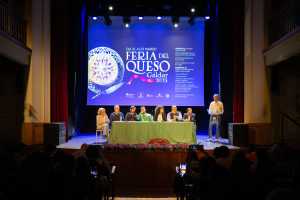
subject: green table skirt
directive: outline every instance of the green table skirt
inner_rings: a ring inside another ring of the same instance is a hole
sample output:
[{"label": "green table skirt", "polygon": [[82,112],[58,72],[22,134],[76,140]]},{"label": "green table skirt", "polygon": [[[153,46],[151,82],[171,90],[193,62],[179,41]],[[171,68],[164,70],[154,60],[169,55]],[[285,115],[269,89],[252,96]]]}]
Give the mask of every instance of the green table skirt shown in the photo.
[{"label": "green table skirt", "polygon": [[109,136],[109,144],[144,144],[148,143],[152,139],[159,138],[163,138],[168,140],[171,144],[179,143],[196,144],[196,138],[195,127],[194,123],[190,122],[113,122],[112,125],[111,132]]}]

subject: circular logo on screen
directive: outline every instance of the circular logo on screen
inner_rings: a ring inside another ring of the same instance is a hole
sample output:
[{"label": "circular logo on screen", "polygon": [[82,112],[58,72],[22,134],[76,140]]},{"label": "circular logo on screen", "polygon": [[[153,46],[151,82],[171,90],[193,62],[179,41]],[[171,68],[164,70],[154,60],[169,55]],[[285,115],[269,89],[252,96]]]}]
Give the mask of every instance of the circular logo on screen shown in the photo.
[{"label": "circular logo on screen", "polygon": [[124,63],[122,59],[118,53],[114,50],[110,48],[106,47],[98,47],[93,49],[88,52],[88,75],[89,89],[95,93],[99,93],[99,91],[103,90],[121,82],[123,80],[124,72]]}]

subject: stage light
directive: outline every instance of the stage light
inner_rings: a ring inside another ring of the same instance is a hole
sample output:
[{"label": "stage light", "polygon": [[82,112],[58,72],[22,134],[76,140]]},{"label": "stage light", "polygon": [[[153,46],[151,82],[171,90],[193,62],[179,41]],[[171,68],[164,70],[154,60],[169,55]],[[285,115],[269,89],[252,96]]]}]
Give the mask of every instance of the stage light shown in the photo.
[{"label": "stage light", "polygon": [[163,18],[161,16],[157,16],[157,20],[161,20]]},{"label": "stage light", "polygon": [[195,13],[196,10],[193,6],[190,10],[191,13]]},{"label": "stage light", "polygon": [[97,17],[95,16],[91,18],[94,20],[97,20]]},{"label": "stage light", "polygon": [[179,26],[179,17],[177,16],[173,16],[172,18],[172,22],[175,29],[176,28]]},{"label": "stage light", "polygon": [[109,5],[108,8],[109,11],[113,11],[114,9],[115,8],[111,5]]},{"label": "stage light", "polygon": [[210,16],[205,16],[205,19],[208,20],[210,19]]},{"label": "stage light", "polygon": [[129,16],[124,16],[123,19],[124,26],[127,28],[129,28],[131,19],[130,18]]},{"label": "stage light", "polygon": [[138,17],[139,20],[143,20],[143,17],[141,16]]}]

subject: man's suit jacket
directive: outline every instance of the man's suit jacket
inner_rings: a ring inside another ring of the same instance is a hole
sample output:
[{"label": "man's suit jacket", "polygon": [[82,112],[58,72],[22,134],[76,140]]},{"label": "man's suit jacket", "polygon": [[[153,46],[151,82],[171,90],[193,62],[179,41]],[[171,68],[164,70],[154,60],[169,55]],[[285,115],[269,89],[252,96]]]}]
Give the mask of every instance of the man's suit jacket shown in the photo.
[{"label": "man's suit jacket", "polygon": [[[192,113],[191,118],[190,116],[190,121],[193,122],[197,121],[196,120],[196,116],[195,113]],[[188,113],[184,113],[183,119],[186,120],[189,118],[189,114]]]}]

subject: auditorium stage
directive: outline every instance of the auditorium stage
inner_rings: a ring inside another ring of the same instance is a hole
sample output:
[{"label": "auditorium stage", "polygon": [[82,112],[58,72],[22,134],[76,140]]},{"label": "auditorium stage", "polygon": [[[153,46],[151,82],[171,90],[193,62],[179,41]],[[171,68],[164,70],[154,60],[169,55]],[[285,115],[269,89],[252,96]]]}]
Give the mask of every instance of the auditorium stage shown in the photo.
[{"label": "auditorium stage", "polygon": [[[95,133],[82,133],[78,135],[71,138],[68,142],[58,145],[57,148],[66,149],[72,149],[77,150],[75,149],[80,149],[81,145],[85,143],[86,144],[105,144],[107,143],[106,138],[98,136],[96,141]],[[210,142],[207,141],[208,137],[206,132],[197,132],[197,144],[200,144],[204,146],[204,150],[212,150],[216,147],[223,145],[227,146],[228,148],[233,150],[235,149],[239,149],[239,147],[230,145],[228,139],[222,138],[220,141],[220,143],[216,143]]]}]

